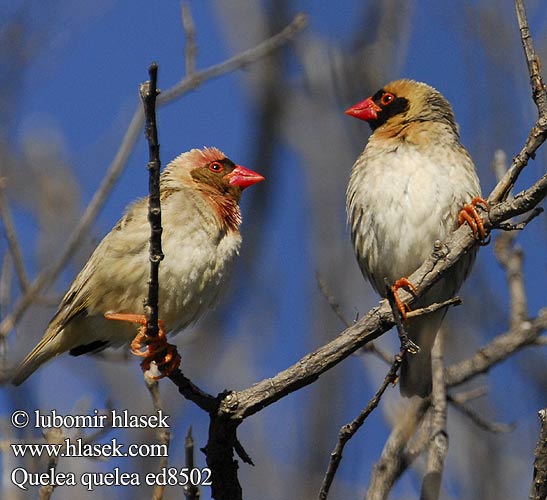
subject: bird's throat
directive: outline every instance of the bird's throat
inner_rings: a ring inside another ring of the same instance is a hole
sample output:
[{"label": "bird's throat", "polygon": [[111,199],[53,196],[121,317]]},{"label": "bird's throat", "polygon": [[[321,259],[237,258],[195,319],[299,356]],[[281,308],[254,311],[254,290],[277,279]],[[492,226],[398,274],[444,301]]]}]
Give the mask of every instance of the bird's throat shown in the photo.
[{"label": "bird's throat", "polygon": [[224,229],[235,232],[239,230],[239,227],[242,221],[240,208],[236,200],[229,196],[225,196],[213,194],[210,194],[209,197],[214,207],[220,223]]}]

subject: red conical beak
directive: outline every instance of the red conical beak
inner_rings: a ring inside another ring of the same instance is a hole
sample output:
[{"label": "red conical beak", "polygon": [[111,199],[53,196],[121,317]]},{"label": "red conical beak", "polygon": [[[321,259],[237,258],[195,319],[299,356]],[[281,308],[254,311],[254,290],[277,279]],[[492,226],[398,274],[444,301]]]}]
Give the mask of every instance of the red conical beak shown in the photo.
[{"label": "red conical beak", "polygon": [[231,185],[239,186],[243,189],[266,179],[263,176],[251,170],[237,164],[236,167],[230,174],[226,175],[226,177]]},{"label": "red conical beak", "polygon": [[352,116],[365,121],[376,120],[378,116],[378,114],[382,109],[369,97],[363,101],[356,104],[345,111],[345,114]]}]

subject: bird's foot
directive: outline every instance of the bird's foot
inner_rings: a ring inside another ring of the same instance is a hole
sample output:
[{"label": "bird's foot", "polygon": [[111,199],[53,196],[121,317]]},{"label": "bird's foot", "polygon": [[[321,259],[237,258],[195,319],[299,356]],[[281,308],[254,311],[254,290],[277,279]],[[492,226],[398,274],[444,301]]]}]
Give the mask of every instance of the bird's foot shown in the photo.
[{"label": "bird's foot", "polygon": [[137,334],[130,344],[131,351],[134,355],[145,358],[141,363],[141,367],[145,372],[149,370],[152,362],[154,362],[160,371],[161,375],[154,377],[149,377],[157,380],[170,375],[174,371],[179,368],[181,361],[180,356],[175,345],[169,344],[166,339],[164,325],[163,321],[158,320],[158,334],[154,337],[147,336],[146,332],[147,328],[147,320],[145,314],[119,313],[105,313],[105,319],[133,322],[141,325]]},{"label": "bird's foot", "polygon": [[406,288],[413,292],[417,291],[415,286],[405,277],[404,277],[397,280],[391,288],[393,292],[395,300],[396,305],[404,321],[406,321],[407,317],[407,313],[411,310],[409,306],[402,302],[398,294],[398,290],[402,288]]},{"label": "bird's foot", "polygon": [[470,204],[465,203],[459,214],[458,219],[458,225],[462,225],[466,221],[471,228],[475,238],[479,240],[481,246],[487,245],[490,241],[490,235],[487,236],[483,221],[476,208],[477,204],[481,206],[487,211],[491,208],[490,207],[487,201],[480,197],[474,197]]}]

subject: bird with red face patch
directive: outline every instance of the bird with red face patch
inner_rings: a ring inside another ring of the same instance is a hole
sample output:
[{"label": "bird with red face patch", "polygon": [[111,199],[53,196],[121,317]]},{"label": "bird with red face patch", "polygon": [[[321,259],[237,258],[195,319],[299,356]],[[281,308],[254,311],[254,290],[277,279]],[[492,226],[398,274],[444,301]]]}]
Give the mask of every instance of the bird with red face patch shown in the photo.
[{"label": "bird with red face patch", "polygon": [[[442,241],[464,221],[468,222],[478,239],[485,240],[485,230],[475,206],[479,204],[487,208],[486,202],[480,198],[480,186],[473,162],[460,142],[458,128],[451,106],[444,96],[429,85],[406,79],[387,84],[372,96],[348,109],[345,113],[368,122],[373,132],[364,150],[353,166],[347,192],[347,214],[354,249],[361,271],[379,294],[385,296],[385,278],[394,285],[394,291],[401,287],[414,288],[407,278],[432,254],[436,240]],[[441,311],[410,319],[407,324],[410,339],[421,348],[417,354],[407,353],[401,369],[400,386],[402,395],[427,397],[431,391],[431,348],[446,311]],[[449,299],[456,293],[470,272],[476,253],[476,247],[466,255],[438,282],[417,301],[415,308]]]},{"label": "bird with red face patch", "polygon": [[[201,150],[194,149],[180,155],[167,166],[160,178],[160,193],[163,223],[162,246],[165,256],[159,268],[159,315],[163,326],[162,331],[175,332],[182,330],[215,304],[240,248],[241,240],[239,229],[241,218],[239,200],[244,189],[263,180],[262,176],[251,170],[235,164],[216,148],[209,147]],[[94,352],[109,346],[119,346],[130,343],[135,337],[135,326],[126,321],[114,321],[118,319],[139,322],[142,315],[136,314],[143,310],[143,298],[147,295],[149,272],[149,248],[150,228],[148,220],[148,198],[143,198],[130,205],[121,219],[100,243],[70,287],[40,342],[21,364],[11,381],[16,385],[21,384],[43,363],[67,351],[74,355]]]}]

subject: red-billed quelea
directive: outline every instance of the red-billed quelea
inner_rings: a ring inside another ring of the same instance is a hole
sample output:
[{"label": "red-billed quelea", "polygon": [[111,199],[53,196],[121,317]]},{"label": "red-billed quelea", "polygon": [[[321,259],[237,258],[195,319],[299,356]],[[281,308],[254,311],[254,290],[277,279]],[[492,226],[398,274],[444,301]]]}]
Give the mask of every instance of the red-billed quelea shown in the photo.
[{"label": "red-billed quelea", "polygon": [[[208,308],[214,305],[240,248],[241,238],[239,230],[242,215],[238,204],[243,189],[263,180],[262,175],[235,164],[216,148],[192,149],[172,161],[161,175],[160,186],[163,227],[162,245],[165,256],[159,268],[159,316],[168,332],[180,331],[196,319]],[[19,385],[47,360],[67,351],[74,355],[92,352],[111,346],[119,346],[131,343],[136,334],[135,325],[124,321],[115,321],[104,318],[135,314],[143,311],[143,299],[147,294],[149,271],[149,244],[148,199],[143,198],[130,205],[122,218],[100,243],[67,292],[41,340],[16,371],[12,383]]]},{"label": "red-billed quelea", "polygon": [[[385,296],[385,278],[399,286],[413,286],[405,278],[411,275],[433,251],[436,239],[442,241],[464,221],[468,221],[476,236],[484,240],[484,228],[474,206],[478,203],[487,205],[480,197],[480,187],[473,163],[467,151],[460,143],[458,129],[450,103],[437,90],[424,83],[403,79],[387,84],[372,96],[348,109],[347,114],[367,121],[373,132],[364,150],[353,166],[347,193],[347,213],[354,248],[360,268],[365,276],[380,295]],[[420,346],[419,354],[407,354],[401,369],[400,386],[402,395],[426,397],[431,391],[431,349],[445,313],[443,309],[435,313],[410,319],[407,323],[410,339]],[[414,306],[418,307],[449,299],[455,294],[469,273],[477,252],[473,250],[463,257],[456,266],[427,292]]]}]

